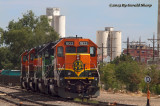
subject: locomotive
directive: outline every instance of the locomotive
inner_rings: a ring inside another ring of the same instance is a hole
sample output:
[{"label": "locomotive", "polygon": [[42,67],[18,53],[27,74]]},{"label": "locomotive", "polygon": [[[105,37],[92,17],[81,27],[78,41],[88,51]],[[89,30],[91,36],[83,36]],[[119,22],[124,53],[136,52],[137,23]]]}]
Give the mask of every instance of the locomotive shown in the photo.
[{"label": "locomotive", "polygon": [[20,80],[21,84],[21,88],[29,90],[42,92],[48,94],[57,95],[64,98],[91,98],[99,96],[100,91],[99,82],[100,79],[97,64],[97,45],[94,43],[89,39],[85,39],[81,37],[70,37],[62,38],[54,42],[52,42],[24,51],[21,55],[21,75]]}]

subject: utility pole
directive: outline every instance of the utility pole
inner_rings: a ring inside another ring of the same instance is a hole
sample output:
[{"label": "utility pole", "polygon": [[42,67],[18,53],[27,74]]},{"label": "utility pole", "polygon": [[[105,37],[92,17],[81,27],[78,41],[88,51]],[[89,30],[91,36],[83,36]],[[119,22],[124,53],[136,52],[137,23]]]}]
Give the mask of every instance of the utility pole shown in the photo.
[{"label": "utility pole", "polygon": [[[110,42],[111,46],[110,48],[111,48],[110,56],[111,58],[110,58],[112,62],[112,36],[113,35],[110,35],[110,40],[111,44]],[[110,34],[111,34],[111,33],[110,32]]]},{"label": "utility pole", "polygon": [[[157,19],[158,19],[158,23],[157,23],[157,39],[160,39],[160,0],[158,0],[158,18]],[[158,47],[158,45],[160,46],[160,40],[157,40],[157,47]],[[158,57],[160,56],[159,50],[158,51],[159,56]],[[159,49],[159,48],[158,48]]]},{"label": "utility pole", "polygon": [[158,50],[158,59],[159,57],[159,43],[157,48]]},{"label": "utility pole", "polygon": [[127,55],[129,55],[129,37],[127,37]]},{"label": "utility pole", "polygon": [[[103,63],[103,58],[104,60],[103,52],[104,50],[103,49],[106,48],[112,48],[110,47],[104,47],[103,42],[101,47],[97,47],[100,49],[102,48],[102,52],[101,55],[102,53],[102,65]],[[111,51],[114,52],[116,51]],[[115,48],[115,47],[114,46],[114,48]],[[111,56],[110,55],[110,57],[111,57]]]},{"label": "utility pole", "polygon": [[102,44],[102,65],[103,63],[103,42]]},{"label": "utility pole", "polygon": [[155,52],[155,48],[154,50],[155,46],[155,42],[154,38],[155,40],[155,35],[153,35],[153,60],[154,62]]},{"label": "utility pole", "polygon": [[[146,43],[145,42],[141,42],[141,38],[139,38],[139,41],[135,42],[134,43],[138,43],[134,45],[138,45],[139,47],[139,55],[138,53],[139,57],[139,63],[141,59],[141,50],[142,48],[141,47],[142,43]],[[133,43],[133,42],[129,42],[129,36],[127,39],[127,42],[123,42],[123,43],[127,43],[127,55],[131,54],[130,53],[129,50],[132,49],[136,48],[135,47],[131,48],[133,47],[130,48],[130,43]],[[135,49],[134,52],[136,51]],[[134,55],[135,57],[135,54]]]},{"label": "utility pole", "polygon": [[[107,54],[110,54],[110,61],[112,61],[112,55],[114,55],[112,53],[116,51],[113,51],[113,48],[116,48],[116,47],[112,47],[112,40],[117,38],[112,38],[112,36],[111,33],[109,32],[109,35],[108,36],[110,36],[108,38],[109,39],[110,45],[107,44],[108,47],[104,47],[103,42],[101,47],[98,47],[99,49],[102,48],[102,64],[103,64],[103,59],[104,59],[103,52],[104,50],[103,50],[104,48],[110,48],[110,53],[107,52]],[[108,41],[108,40],[107,41]],[[108,42],[107,42],[108,43]],[[107,51],[108,51],[108,50]]]},{"label": "utility pole", "polygon": [[139,39],[139,62],[141,62],[141,36]]},{"label": "utility pole", "polygon": [[147,39],[153,43],[153,56],[152,57],[154,62],[155,58],[155,48],[156,48],[157,48],[158,56],[159,58],[159,44],[156,45],[158,46],[156,47],[155,46],[156,41],[158,43],[160,41],[160,39],[155,39],[155,34],[153,34],[153,38],[151,39]]},{"label": "utility pole", "polygon": [[133,42],[129,42],[129,37],[127,37],[127,42],[123,42],[123,43],[127,43],[127,55],[131,54],[129,53],[129,49],[130,43],[131,43]]},{"label": "utility pole", "polygon": [[[100,49],[102,48],[102,53],[101,52],[102,58],[101,62],[102,60],[102,65],[103,63],[104,55],[103,57],[104,53],[104,50],[103,49],[106,48],[112,48],[110,47],[104,47],[103,42],[101,47],[97,47]],[[112,50],[112,52],[113,52],[113,51]]]}]

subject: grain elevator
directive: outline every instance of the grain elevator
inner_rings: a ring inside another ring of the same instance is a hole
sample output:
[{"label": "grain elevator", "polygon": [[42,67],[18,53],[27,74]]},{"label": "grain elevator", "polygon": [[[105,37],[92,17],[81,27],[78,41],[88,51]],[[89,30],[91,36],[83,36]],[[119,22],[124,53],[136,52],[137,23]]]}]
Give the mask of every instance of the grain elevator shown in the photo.
[{"label": "grain elevator", "polygon": [[61,36],[59,37],[65,37],[65,16],[61,15],[60,14],[60,8],[47,8],[46,11],[46,16],[48,17],[49,21],[49,25],[53,27],[56,32]]},{"label": "grain elevator", "polygon": [[[96,32],[96,44],[97,44],[99,48],[98,51],[98,55],[101,57],[107,58],[105,57],[109,56],[111,61],[115,59],[113,58],[117,58],[116,57],[121,55],[121,32],[119,31],[114,31],[114,28],[112,27],[105,27],[105,30],[99,31]],[[103,57],[102,54],[102,50],[103,52]],[[103,47],[103,51],[102,49]]]}]

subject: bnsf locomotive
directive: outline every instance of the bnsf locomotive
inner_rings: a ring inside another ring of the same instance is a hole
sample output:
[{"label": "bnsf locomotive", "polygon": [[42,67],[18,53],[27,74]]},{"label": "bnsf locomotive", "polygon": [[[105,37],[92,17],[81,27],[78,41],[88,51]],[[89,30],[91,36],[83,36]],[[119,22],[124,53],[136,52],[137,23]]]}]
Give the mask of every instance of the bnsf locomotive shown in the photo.
[{"label": "bnsf locomotive", "polygon": [[88,98],[95,97],[99,96],[99,74],[97,66],[97,45],[93,43],[90,39],[84,39],[80,37],[69,37],[67,38],[62,38],[55,42],[48,43],[38,47],[33,48],[30,50],[25,51],[21,56],[21,87],[26,89],[29,90],[37,91],[49,94],[56,95],[57,95],[64,98],[77,98],[86,97]]}]

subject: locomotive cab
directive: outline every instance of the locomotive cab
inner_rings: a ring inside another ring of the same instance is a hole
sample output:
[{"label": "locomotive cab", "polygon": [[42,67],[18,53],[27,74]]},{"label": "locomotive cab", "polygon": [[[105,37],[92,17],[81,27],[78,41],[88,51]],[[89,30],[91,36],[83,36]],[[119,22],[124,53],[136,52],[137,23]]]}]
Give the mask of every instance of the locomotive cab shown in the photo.
[{"label": "locomotive cab", "polygon": [[57,54],[56,63],[56,70],[55,75],[57,75],[56,79],[59,92],[58,90],[58,95],[62,96],[60,97],[68,98],[73,97],[71,98],[80,97],[97,97],[99,94],[99,89],[98,85],[99,81],[99,76],[97,68],[97,47],[93,42],[88,39],[85,39],[76,38],[72,39],[64,39],[59,43],[56,46]]}]

